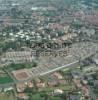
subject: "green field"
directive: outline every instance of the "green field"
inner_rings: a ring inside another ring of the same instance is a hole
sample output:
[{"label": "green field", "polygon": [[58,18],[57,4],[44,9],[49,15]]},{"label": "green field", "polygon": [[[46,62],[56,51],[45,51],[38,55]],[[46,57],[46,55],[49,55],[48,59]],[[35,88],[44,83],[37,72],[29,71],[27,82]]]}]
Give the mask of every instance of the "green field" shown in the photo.
[{"label": "green field", "polygon": [[0,100],[17,100],[12,94],[10,95],[5,94],[7,93],[0,93]]},{"label": "green field", "polygon": [[[0,77],[0,84],[4,84],[13,82],[13,80],[8,76],[3,76],[5,77]],[[0,100],[1,100],[1,99],[0,98]]]},{"label": "green field", "polygon": [[8,71],[18,70],[22,69],[27,68],[27,69],[32,68],[37,66],[37,63],[35,62],[31,62],[29,63],[25,63],[15,64],[13,63],[5,67]]},{"label": "green field", "polygon": [[[34,94],[36,95],[32,95],[31,98],[33,100],[44,100],[45,98],[40,96],[40,94]],[[49,100],[62,100],[60,97],[50,96],[48,96]]]},{"label": "green field", "polygon": [[43,100],[43,96],[42,98],[39,94],[34,94],[36,95],[32,95],[32,100]]},{"label": "green field", "polygon": [[66,86],[60,85],[62,86],[55,87],[51,87],[43,89],[45,91],[50,92],[58,88],[65,91],[69,91],[73,88],[72,87],[71,85],[64,85]]}]

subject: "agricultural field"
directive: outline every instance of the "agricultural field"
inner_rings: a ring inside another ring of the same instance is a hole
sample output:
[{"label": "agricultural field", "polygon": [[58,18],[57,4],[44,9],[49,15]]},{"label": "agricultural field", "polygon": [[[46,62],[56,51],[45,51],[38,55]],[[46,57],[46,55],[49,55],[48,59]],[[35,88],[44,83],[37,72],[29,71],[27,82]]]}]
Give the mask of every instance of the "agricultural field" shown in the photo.
[{"label": "agricultural field", "polygon": [[17,100],[12,94],[0,93],[0,100]]}]

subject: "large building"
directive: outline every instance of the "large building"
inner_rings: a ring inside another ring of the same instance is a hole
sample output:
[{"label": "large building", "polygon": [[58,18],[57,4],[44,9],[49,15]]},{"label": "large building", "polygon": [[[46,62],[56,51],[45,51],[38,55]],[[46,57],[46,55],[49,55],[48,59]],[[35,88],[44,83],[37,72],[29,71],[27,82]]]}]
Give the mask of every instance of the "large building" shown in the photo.
[{"label": "large building", "polygon": [[14,51],[10,52],[6,52],[6,53],[2,55],[1,62],[2,63],[21,63],[28,62],[32,62],[32,60],[33,56],[32,58],[32,52],[30,51]]}]

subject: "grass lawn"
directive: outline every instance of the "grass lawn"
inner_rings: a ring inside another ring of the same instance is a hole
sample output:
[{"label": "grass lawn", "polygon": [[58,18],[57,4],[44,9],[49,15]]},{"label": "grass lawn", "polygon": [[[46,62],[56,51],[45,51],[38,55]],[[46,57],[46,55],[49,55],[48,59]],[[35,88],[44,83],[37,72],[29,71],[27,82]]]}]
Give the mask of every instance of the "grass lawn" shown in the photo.
[{"label": "grass lawn", "polygon": [[12,95],[9,96],[5,93],[0,93],[0,100],[16,100],[16,98]]},{"label": "grass lawn", "polygon": [[59,97],[50,97],[50,100],[63,100]]},{"label": "grass lawn", "polygon": [[25,63],[15,64],[13,63],[7,66],[6,65],[6,69],[10,71],[23,69],[25,68],[29,69],[30,68],[36,67],[37,66],[36,62],[31,62],[29,63]]},{"label": "grass lawn", "polygon": [[34,94],[36,95],[32,95],[32,100],[43,100],[43,97],[40,96],[40,94]]},{"label": "grass lawn", "polygon": [[[13,80],[8,76],[3,76],[5,77],[0,77],[0,84],[4,84],[13,82]],[[0,100],[1,100],[1,99],[0,98]]]},{"label": "grass lawn", "polygon": [[96,88],[95,90],[94,88],[94,93],[97,94],[98,94],[98,88]]},{"label": "grass lawn", "polygon": [[72,87],[71,85],[61,85],[57,87],[49,87],[42,89],[45,91],[50,92],[56,89],[61,89],[65,91],[69,91],[73,88]]},{"label": "grass lawn", "polygon": [[[41,94],[34,94],[36,95],[32,95],[32,100],[44,100],[44,98],[39,95]],[[59,97],[57,97],[49,96],[49,100],[63,100]]]}]

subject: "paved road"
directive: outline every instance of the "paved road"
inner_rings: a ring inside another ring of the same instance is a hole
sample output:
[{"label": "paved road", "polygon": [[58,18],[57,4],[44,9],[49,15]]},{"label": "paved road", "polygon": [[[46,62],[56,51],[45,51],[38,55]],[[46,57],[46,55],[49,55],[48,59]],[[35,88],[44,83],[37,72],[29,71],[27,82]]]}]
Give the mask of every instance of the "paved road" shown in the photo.
[{"label": "paved road", "polygon": [[69,67],[67,68],[74,67],[76,66],[73,66],[79,63],[79,60],[76,61],[69,64],[63,65],[65,66],[58,67],[54,69],[48,71],[40,74],[40,76],[42,76],[56,71],[61,69],[65,68]]}]

